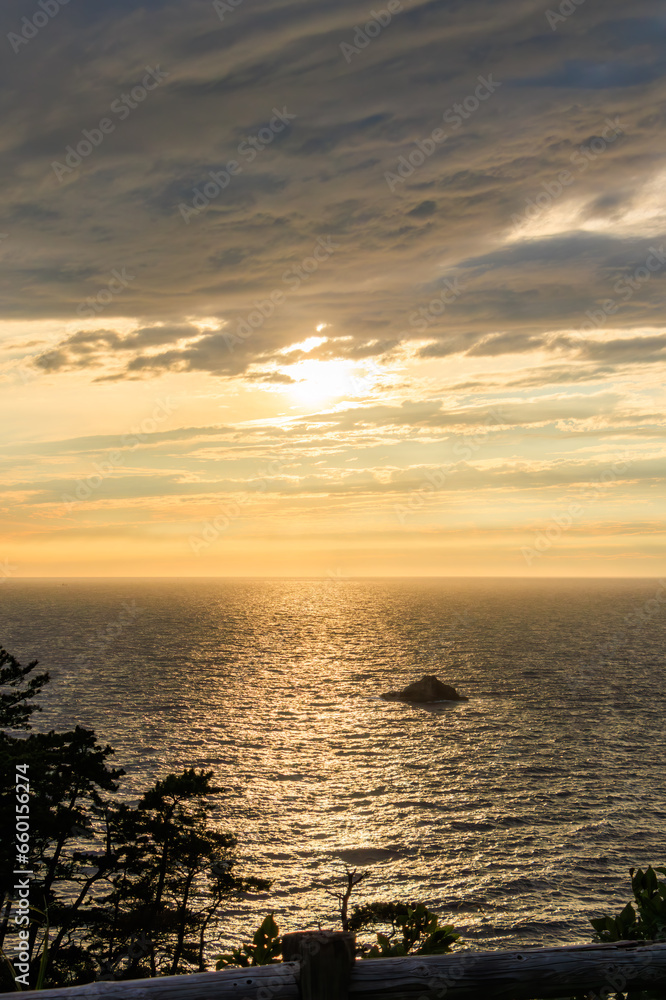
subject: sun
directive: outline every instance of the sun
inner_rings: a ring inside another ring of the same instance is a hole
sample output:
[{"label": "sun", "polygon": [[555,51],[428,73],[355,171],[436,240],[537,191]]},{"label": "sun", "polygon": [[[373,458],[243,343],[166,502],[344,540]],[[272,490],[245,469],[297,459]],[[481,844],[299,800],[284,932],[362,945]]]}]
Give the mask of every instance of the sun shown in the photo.
[{"label": "sun", "polygon": [[289,368],[289,375],[297,381],[289,389],[289,394],[297,403],[308,406],[322,404],[341,398],[358,395],[357,380],[354,375],[354,364],[344,360],[319,361],[313,359],[301,361]]}]

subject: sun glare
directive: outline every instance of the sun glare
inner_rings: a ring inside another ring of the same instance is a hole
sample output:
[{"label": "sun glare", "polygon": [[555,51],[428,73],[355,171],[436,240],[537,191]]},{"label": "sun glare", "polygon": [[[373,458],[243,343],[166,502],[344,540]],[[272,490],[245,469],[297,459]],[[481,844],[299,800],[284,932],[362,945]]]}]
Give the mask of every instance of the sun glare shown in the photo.
[{"label": "sun glare", "polygon": [[366,394],[370,388],[367,375],[358,371],[358,366],[352,362],[344,360],[319,361],[314,360],[304,360],[289,368],[288,374],[298,381],[289,387],[289,394],[298,404],[308,406],[328,403],[337,399],[355,397]]}]

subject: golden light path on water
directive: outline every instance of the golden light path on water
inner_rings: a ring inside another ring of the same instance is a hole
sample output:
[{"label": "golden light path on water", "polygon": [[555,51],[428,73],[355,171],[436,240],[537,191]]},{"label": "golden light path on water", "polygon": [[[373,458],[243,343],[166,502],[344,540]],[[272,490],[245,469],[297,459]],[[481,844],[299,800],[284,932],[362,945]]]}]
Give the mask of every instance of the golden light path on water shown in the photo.
[{"label": "golden light path on water", "polygon": [[[7,647],[24,659],[37,656],[53,675],[39,728],[86,724],[117,749],[117,762],[127,769],[127,792],[135,798],[152,779],[186,766],[210,768],[226,791],[218,816],[221,825],[237,831],[242,869],[274,880],[270,893],[231,906],[224,926],[234,943],[272,909],[282,930],[333,922],[336,904],[326,893],[347,864],[371,870],[356,899],[421,899],[455,922],[468,941],[487,947],[591,940],[587,917],[627,902],[630,865],[663,863],[664,613],[622,624],[656,594],[658,581],[135,581],[69,582],[12,581],[0,595]],[[470,697],[469,702],[427,710],[381,700],[381,692],[400,687],[425,673],[435,673]],[[117,620],[124,601],[137,612],[100,653],[94,651],[97,634]]]}]

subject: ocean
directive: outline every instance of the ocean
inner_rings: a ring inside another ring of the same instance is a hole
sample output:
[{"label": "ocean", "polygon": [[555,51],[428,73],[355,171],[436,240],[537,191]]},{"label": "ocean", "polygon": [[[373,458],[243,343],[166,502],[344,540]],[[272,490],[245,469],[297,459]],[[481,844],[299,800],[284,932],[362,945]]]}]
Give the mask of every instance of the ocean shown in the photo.
[{"label": "ocean", "polygon": [[[239,942],[272,910],[282,931],[335,923],[336,903],[326,892],[337,887],[347,864],[370,872],[353,899],[358,903],[379,899],[422,900],[461,930],[466,943],[477,948],[584,943],[593,939],[588,917],[616,911],[630,899],[629,867],[666,863],[665,701],[666,585],[656,580],[497,580],[493,579],[361,580],[10,580],[0,586],[0,643],[23,662],[36,658],[53,675],[34,728],[91,727],[116,749],[115,765],[125,767],[124,794],[134,800],[157,778],[184,767],[210,768],[225,791],[217,817],[221,826],[238,834],[241,870],[273,880],[270,892],[231,904],[225,919],[225,942]],[[381,700],[380,693],[401,687],[424,674],[436,674],[470,700],[424,709]]]}]

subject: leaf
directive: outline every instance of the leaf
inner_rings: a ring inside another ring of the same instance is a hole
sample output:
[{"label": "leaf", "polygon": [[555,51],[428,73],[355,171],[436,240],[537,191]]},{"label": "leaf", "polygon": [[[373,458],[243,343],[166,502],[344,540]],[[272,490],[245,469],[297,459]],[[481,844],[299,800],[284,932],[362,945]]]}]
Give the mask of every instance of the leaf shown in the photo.
[{"label": "leaf", "polygon": [[42,947],[42,952],[39,967],[37,980],[35,988],[37,990],[42,990],[44,987],[49,951],[49,926],[47,921],[45,931],[45,935]]}]

